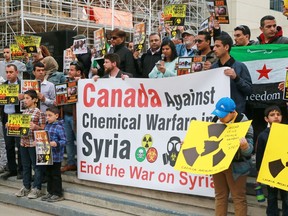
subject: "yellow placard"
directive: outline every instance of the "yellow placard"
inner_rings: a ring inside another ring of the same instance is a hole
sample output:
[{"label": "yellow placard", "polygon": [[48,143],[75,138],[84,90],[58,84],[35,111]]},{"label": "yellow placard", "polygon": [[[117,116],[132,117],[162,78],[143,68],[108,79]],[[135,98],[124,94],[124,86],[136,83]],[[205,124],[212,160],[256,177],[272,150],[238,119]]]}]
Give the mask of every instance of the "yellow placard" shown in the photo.
[{"label": "yellow placard", "polygon": [[251,121],[240,122],[238,123],[223,124],[207,122],[196,121],[192,121],[190,125],[183,144],[178,156],[176,163],[174,168],[177,170],[197,174],[215,174],[227,169],[230,165],[234,156],[238,149],[240,144],[239,139],[245,136],[249,128]]},{"label": "yellow placard", "polygon": [[276,123],[273,123],[271,127],[269,136],[258,176],[257,181],[270,186],[282,189],[288,191],[288,183],[287,179],[288,173],[288,136],[287,132],[288,128],[288,125]]}]

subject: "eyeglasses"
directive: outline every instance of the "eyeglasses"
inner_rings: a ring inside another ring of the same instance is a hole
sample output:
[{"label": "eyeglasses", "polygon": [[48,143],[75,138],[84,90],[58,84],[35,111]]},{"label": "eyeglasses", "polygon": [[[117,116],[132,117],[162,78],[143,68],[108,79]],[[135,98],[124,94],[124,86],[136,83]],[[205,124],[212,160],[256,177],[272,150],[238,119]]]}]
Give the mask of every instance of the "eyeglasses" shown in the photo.
[{"label": "eyeglasses", "polygon": [[249,31],[250,30],[246,28],[242,25],[237,26],[235,29],[234,27],[234,31],[238,30],[242,31],[244,35],[249,34],[250,36]]},{"label": "eyeglasses", "polygon": [[244,26],[240,25],[238,26],[234,29],[244,30],[245,32],[245,30]]},{"label": "eyeglasses", "polygon": [[203,40],[198,39],[194,40],[195,43],[199,43],[199,44],[203,42]]},{"label": "eyeglasses", "polygon": [[111,39],[114,40],[118,39],[120,37],[116,36],[112,36]]}]

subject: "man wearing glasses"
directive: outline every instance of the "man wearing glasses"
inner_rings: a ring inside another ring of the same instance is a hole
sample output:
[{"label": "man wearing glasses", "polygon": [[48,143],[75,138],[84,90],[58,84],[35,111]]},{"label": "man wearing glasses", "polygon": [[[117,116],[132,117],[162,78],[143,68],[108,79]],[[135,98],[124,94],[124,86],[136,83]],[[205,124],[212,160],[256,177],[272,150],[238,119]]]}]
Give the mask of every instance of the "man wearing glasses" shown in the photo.
[{"label": "man wearing glasses", "polygon": [[136,76],[136,72],[133,55],[131,51],[125,46],[126,33],[123,31],[117,28],[111,31],[111,43],[112,47],[109,51],[109,53],[115,53],[119,55],[120,59],[120,64],[119,69],[126,72],[132,74],[135,78]]},{"label": "man wearing glasses", "polygon": [[183,43],[184,44],[177,44],[176,47],[177,53],[179,57],[194,57],[196,54],[197,50],[196,50],[194,45],[195,45],[194,41],[195,37],[193,34],[194,33],[190,30],[186,30],[182,33]]},{"label": "man wearing glasses", "polygon": [[206,61],[204,64],[204,70],[206,70],[210,69],[212,64],[218,60],[215,54],[211,48],[211,36],[209,32],[204,31],[200,31],[196,37],[195,42],[196,45],[198,50],[198,55],[206,56]]}]

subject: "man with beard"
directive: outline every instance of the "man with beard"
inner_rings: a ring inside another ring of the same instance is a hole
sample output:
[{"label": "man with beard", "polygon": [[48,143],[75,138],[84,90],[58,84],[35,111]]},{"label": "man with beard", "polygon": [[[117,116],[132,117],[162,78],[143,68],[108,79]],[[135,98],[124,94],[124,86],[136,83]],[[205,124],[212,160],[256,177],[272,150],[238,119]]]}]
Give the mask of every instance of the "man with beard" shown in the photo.
[{"label": "man with beard", "polygon": [[194,41],[195,37],[193,34],[194,33],[190,30],[187,30],[182,33],[183,43],[181,44],[177,44],[176,47],[177,53],[179,57],[192,57],[196,55],[197,51],[194,45],[195,45]]},{"label": "man with beard", "polygon": [[[124,80],[125,78],[132,77],[133,75],[129,73],[124,72],[119,69],[120,62],[120,58],[117,54],[113,53],[109,53],[111,54],[106,54],[104,57],[104,62],[103,67],[104,65],[105,75],[101,78],[121,78]],[[95,75],[93,78],[94,82],[98,80],[99,76]]]}]

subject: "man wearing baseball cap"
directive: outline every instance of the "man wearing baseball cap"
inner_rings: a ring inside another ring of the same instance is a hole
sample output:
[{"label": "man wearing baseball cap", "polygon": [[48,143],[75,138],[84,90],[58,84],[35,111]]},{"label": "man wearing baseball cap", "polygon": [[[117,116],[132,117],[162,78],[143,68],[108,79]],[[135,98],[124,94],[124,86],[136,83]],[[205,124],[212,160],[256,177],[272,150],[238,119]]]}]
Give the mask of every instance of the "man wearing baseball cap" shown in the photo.
[{"label": "man wearing baseball cap", "polygon": [[[246,185],[247,176],[250,170],[250,166],[251,154],[253,150],[253,129],[251,125],[245,137],[241,138],[239,141],[240,146],[235,155],[233,159],[231,164],[228,169],[221,172],[213,175],[214,186],[215,190],[215,215],[227,215],[228,202],[229,194],[231,193],[234,205],[235,215],[247,215]],[[220,122],[225,124],[230,123],[243,122],[248,120],[245,114],[241,114],[236,112],[236,104],[231,98],[227,97],[223,97],[217,102],[216,107],[212,113],[218,118]],[[217,118],[212,119],[214,122],[218,121]]]},{"label": "man wearing baseball cap", "polygon": [[179,57],[191,57],[195,56],[197,52],[197,48],[194,41],[195,37],[192,30],[184,30],[181,36],[182,36],[183,42],[182,44],[177,44],[176,46],[176,50]]}]

